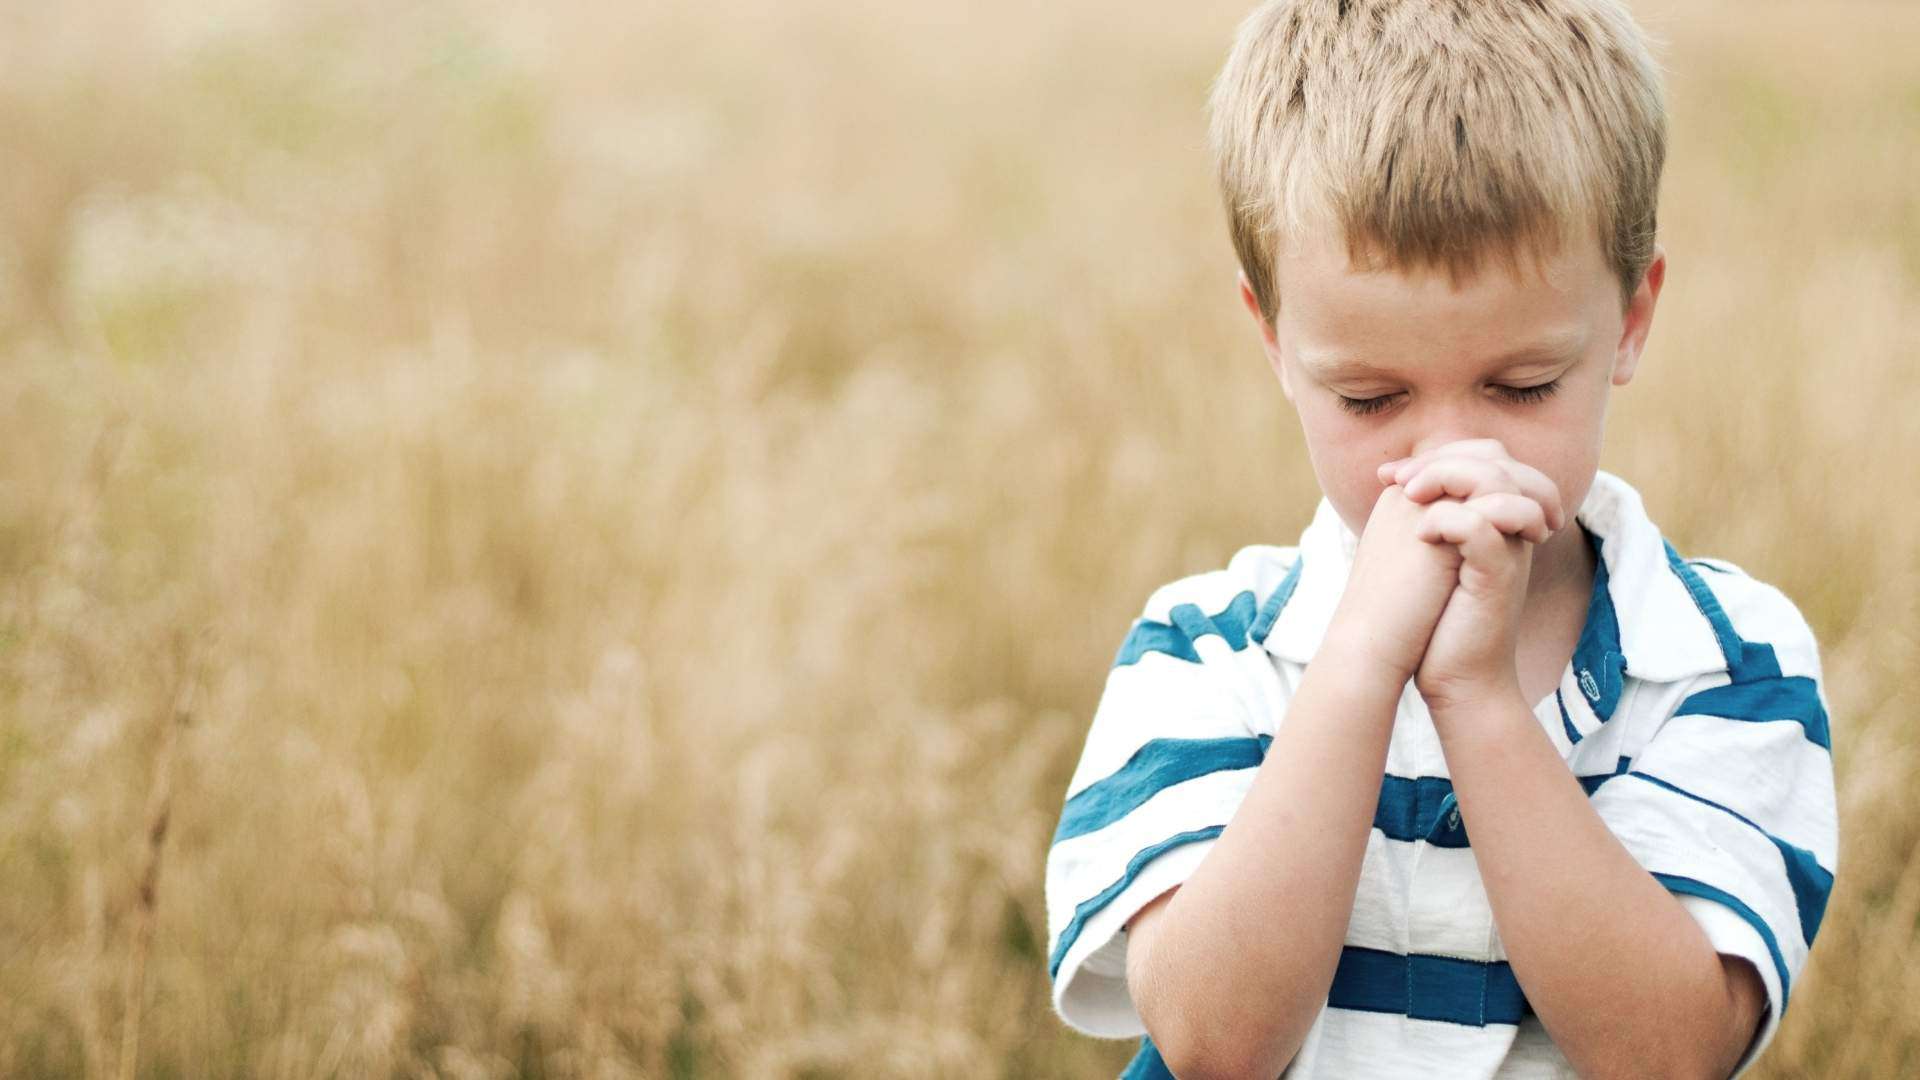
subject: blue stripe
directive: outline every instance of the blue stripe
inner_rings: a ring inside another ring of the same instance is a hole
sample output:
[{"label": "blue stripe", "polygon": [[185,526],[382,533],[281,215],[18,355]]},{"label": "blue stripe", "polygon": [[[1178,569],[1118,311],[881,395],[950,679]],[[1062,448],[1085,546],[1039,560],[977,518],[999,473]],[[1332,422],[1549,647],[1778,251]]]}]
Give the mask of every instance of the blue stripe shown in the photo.
[{"label": "blue stripe", "polygon": [[1716,901],[1728,907],[1754,928],[1768,948],[1780,982],[1782,998],[1781,1009],[1785,1011],[1790,988],[1790,976],[1776,937],[1766,922],[1749,907],[1737,898],[1717,888],[1687,877],[1653,872],[1654,877],[1671,892],[1697,896]]},{"label": "blue stripe", "polygon": [[1566,734],[1571,744],[1578,744],[1583,737],[1571,720],[1562,691],[1556,688],[1555,697]]},{"label": "blue stripe", "polygon": [[1658,777],[1634,770],[1630,775],[1697,802],[1728,814],[1762,835],[1780,851],[1795,899],[1803,938],[1810,948],[1822,921],[1833,884],[1833,874],[1820,865],[1814,854],[1771,833],[1738,811],[1689,791]]},{"label": "blue stripe", "polygon": [[[1387,774],[1383,778],[1373,824],[1388,840],[1409,841],[1425,840],[1437,848],[1470,848],[1470,842],[1464,824],[1448,825],[1449,813],[1457,807],[1457,799],[1449,778],[1429,776],[1410,778]],[[1574,777],[1590,797],[1603,783],[1627,772],[1632,758],[1621,757],[1613,773]]]},{"label": "blue stripe", "polygon": [[[1478,1027],[1494,1024],[1516,1025],[1533,1012],[1507,962],[1484,963],[1443,956],[1416,954],[1411,956],[1347,945],[1342,949],[1328,996],[1328,1007],[1398,1015]],[[1119,1080],[1172,1080],[1173,1075],[1150,1037],[1145,1037]]]},{"label": "blue stripe", "polygon": [[1208,739],[1156,738],[1142,745],[1121,768],[1078,792],[1066,802],[1053,844],[1084,835],[1117,821],[1167,787],[1221,771],[1258,767],[1264,758],[1272,736],[1232,737]]},{"label": "blue stripe", "polygon": [[1531,1011],[1508,962],[1487,963],[1444,956],[1417,954],[1408,956],[1350,945],[1342,949],[1328,997],[1328,1006],[1343,1009],[1405,1015],[1411,1018],[1483,1027],[1489,1024],[1516,1024]]},{"label": "blue stripe", "polygon": [[1235,652],[1246,647],[1249,626],[1255,615],[1256,600],[1252,591],[1243,590],[1235,596],[1223,610],[1212,616],[1205,615],[1197,605],[1189,603],[1174,606],[1169,613],[1169,619],[1193,640],[1210,633],[1221,635]]},{"label": "blue stripe", "polygon": [[1173,626],[1148,620],[1141,620],[1134,625],[1115,658],[1113,667],[1132,665],[1148,652],[1161,652],[1182,660],[1198,663],[1200,659],[1189,638]]},{"label": "blue stripe", "polygon": [[1248,628],[1255,615],[1255,599],[1252,592],[1242,590],[1218,613],[1208,616],[1195,604],[1175,605],[1169,612],[1170,624],[1144,619],[1138,620],[1124,642],[1114,662],[1115,668],[1135,663],[1148,652],[1161,652],[1192,663],[1200,661],[1193,642],[1207,634],[1219,634],[1235,652],[1248,644]]},{"label": "blue stripe", "polygon": [[1801,725],[1808,741],[1830,751],[1830,732],[1827,714],[1821,703],[1814,680],[1803,676],[1783,676],[1751,682],[1739,682],[1698,692],[1684,699],[1674,715],[1704,715],[1745,722],[1795,721]]},{"label": "blue stripe", "polygon": [[1610,592],[1610,576],[1602,551],[1602,539],[1581,526],[1594,552],[1596,561],[1593,585],[1583,629],[1572,659],[1577,681],[1597,719],[1603,723],[1610,719],[1624,688],[1626,662],[1621,644],[1619,619]]},{"label": "blue stripe", "polygon": [[1128,863],[1122,876],[1093,897],[1077,906],[1073,917],[1063,931],[1050,959],[1050,978],[1057,977],[1059,967],[1084,927],[1085,923],[1124,891],[1152,859],[1169,850],[1187,844],[1214,839],[1225,830],[1222,824],[1177,834],[1137,852]]},{"label": "blue stripe", "polygon": [[[1343,946],[1328,997],[1328,1007],[1391,1014],[1478,1027],[1490,1024],[1516,1025],[1533,1012],[1507,962],[1486,963],[1443,956],[1417,954],[1409,956],[1356,946]],[[1119,1080],[1172,1080],[1173,1074],[1150,1037],[1145,1037]]]},{"label": "blue stripe", "polygon": [[1769,644],[1742,640],[1741,646],[1741,660],[1730,673],[1735,682],[1755,682],[1783,677],[1774,649]]},{"label": "blue stripe", "polygon": [[1264,644],[1275,622],[1295,591],[1300,577],[1304,556],[1298,556],[1280,584],[1262,607],[1251,631],[1252,640]]},{"label": "blue stripe", "polygon": [[[1431,776],[1410,778],[1387,774],[1383,779],[1373,824],[1387,839],[1409,842],[1423,840],[1439,848],[1467,848],[1471,844],[1463,822],[1452,823],[1451,812],[1457,808],[1457,799],[1449,778]],[[1589,797],[1605,782],[1627,772],[1632,759],[1621,756],[1613,773],[1574,777]]]},{"label": "blue stripe", "polygon": [[1470,846],[1464,828],[1446,829],[1443,821],[1454,803],[1453,789],[1449,779],[1441,777],[1410,778],[1387,774],[1383,778],[1373,824],[1387,839],[1405,841],[1429,840],[1436,847],[1459,848]]}]

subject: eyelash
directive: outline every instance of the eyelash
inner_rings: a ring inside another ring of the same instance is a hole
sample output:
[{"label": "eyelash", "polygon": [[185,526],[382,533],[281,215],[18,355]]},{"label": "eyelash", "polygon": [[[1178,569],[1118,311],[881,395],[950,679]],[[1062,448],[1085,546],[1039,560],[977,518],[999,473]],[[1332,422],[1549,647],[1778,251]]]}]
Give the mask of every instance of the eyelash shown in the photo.
[{"label": "eyelash", "polygon": [[1515,403],[1527,403],[1539,401],[1551,396],[1560,389],[1560,381],[1556,379],[1549,382],[1529,387],[1496,386],[1502,396]]},{"label": "eyelash", "polygon": [[[1511,403],[1522,404],[1540,401],[1556,393],[1560,387],[1560,381],[1556,379],[1550,382],[1528,387],[1495,386],[1494,390]],[[1388,407],[1396,395],[1388,394],[1369,398],[1353,398],[1342,395],[1337,395],[1340,408],[1354,415],[1369,415],[1377,413]]]},{"label": "eyelash", "polygon": [[1390,394],[1369,398],[1359,399],[1336,394],[1340,407],[1351,414],[1358,415],[1369,415],[1383,410],[1395,395]]}]

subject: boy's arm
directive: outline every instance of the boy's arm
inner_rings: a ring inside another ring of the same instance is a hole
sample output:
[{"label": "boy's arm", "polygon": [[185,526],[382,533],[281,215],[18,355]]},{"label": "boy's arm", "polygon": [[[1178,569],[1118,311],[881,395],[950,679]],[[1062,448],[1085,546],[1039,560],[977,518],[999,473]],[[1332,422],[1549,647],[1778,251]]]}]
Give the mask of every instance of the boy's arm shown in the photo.
[{"label": "boy's arm", "polygon": [[1749,963],[1719,955],[1683,905],[1635,860],[1602,820],[1523,699],[1517,694],[1503,701],[1447,703],[1433,713],[1462,814],[1470,823],[1473,852],[1514,974],[1555,1043],[1581,1076],[1727,1077],[1753,1039],[1767,992]]},{"label": "boy's arm", "polygon": [[1136,1009],[1169,1067],[1182,1077],[1277,1075],[1291,1059],[1326,1001],[1351,915],[1360,870],[1377,803],[1397,703],[1455,581],[1458,554],[1417,539],[1416,525],[1423,511],[1390,486],[1372,509],[1339,610],[1290,703],[1248,793],[1206,857],[1181,886],[1140,910],[1128,930],[1127,981]]},{"label": "boy's arm", "polygon": [[1558,1047],[1583,1076],[1727,1076],[1739,1064],[1755,1034],[1767,988],[1750,964],[1721,957],[1700,924],[1625,846],[1572,775],[1517,687],[1516,644],[1531,562],[1531,546],[1485,519],[1484,510],[1513,497],[1504,475],[1505,450],[1496,444],[1456,444],[1381,470],[1418,501],[1449,495],[1466,502],[1435,506],[1422,537],[1457,548],[1462,557],[1459,584],[1441,615],[1415,680],[1433,715],[1480,874],[1514,974]]},{"label": "boy's arm", "polygon": [[1395,707],[1405,676],[1379,670],[1328,641],[1310,666],[1244,801],[1206,858],[1184,884],[1141,909],[1128,929],[1127,982],[1142,1020],[1171,1071],[1183,1077],[1277,1076],[1294,1055],[1325,1002],[1351,915],[1361,864],[1378,797]]}]

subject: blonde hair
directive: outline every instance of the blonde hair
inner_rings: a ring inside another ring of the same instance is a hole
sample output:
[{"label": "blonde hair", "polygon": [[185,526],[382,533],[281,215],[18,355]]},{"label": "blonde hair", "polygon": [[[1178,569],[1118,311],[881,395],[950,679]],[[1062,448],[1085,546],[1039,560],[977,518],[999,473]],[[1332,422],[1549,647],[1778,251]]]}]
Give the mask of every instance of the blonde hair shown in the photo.
[{"label": "blonde hair", "polygon": [[1641,31],[1620,4],[1606,0],[1269,0],[1245,19],[1209,97],[1210,138],[1234,246],[1266,320],[1273,321],[1279,306],[1274,269],[1282,244],[1313,229],[1337,228],[1353,264],[1396,268],[1443,267],[1456,279],[1476,272],[1484,254],[1546,254],[1592,229],[1622,286],[1623,307],[1652,258],[1666,133],[1661,76]]}]

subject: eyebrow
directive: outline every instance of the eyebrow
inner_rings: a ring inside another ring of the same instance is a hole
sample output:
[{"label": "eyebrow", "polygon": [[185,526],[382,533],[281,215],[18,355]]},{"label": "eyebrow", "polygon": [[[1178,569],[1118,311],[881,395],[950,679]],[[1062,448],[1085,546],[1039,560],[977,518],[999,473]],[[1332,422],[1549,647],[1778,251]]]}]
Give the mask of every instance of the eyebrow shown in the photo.
[{"label": "eyebrow", "polygon": [[[1509,351],[1490,362],[1489,371],[1497,371],[1529,363],[1542,363],[1561,360],[1577,352],[1584,344],[1584,334],[1567,334],[1541,340]],[[1399,372],[1363,358],[1340,358],[1303,354],[1301,359],[1323,379],[1352,379],[1372,377],[1398,378]]]}]

